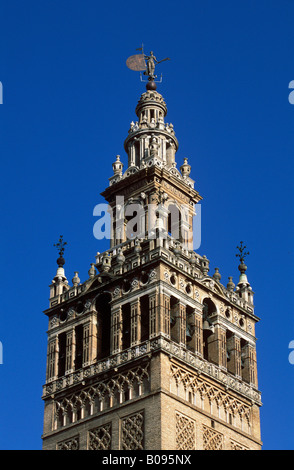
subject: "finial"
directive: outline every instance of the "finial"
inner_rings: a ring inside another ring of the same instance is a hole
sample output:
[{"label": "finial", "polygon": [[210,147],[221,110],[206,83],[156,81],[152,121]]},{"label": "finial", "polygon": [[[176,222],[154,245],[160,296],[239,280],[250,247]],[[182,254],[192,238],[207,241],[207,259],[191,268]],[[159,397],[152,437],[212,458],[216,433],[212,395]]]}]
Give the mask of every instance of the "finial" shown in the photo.
[{"label": "finial", "polygon": [[120,175],[122,174],[123,164],[120,160],[120,155],[117,155],[116,157],[116,161],[112,164],[114,175]]},{"label": "finial", "polygon": [[141,246],[140,245],[140,240],[136,237],[135,241],[134,250],[137,256],[139,256],[139,255],[142,250]]},{"label": "finial", "polygon": [[89,276],[90,279],[94,278],[96,274],[95,264],[93,263],[91,263],[91,267],[88,272]]},{"label": "finial", "polygon": [[65,245],[67,245],[67,242],[64,242],[63,239],[63,235],[60,235],[59,241],[55,244],[53,246],[58,248],[59,256],[58,260],[57,258],[57,263],[59,267],[63,267],[63,266],[65,263],[65,261],[63,257],[64,252],[65,248]]},{"label": "finial", "polygon": [[232,278],[233,279],[232,277],[228,277],[229,281],[227,285],[227,289],[230,291],[233,291],[235,287],[235,283],[234,285]]},{"label": "finial", "polygon": [[182,166],[180,168],[181,173],[183,177],[187,177],[189,176],[191,171],[191,167],[188,163],[188,158],[184,158],[184,162]]},{"label": "finial", "polygon": [[73,285],[76,287],[80,284],[80,279],[78,275],[79,274],[78,272],[74,272],[74,276],[72,280]]},{"label": "finial", "polygon": [[219,268],[215,268],[215,272],[213,276],[214,279],[219,282],[221,278],[221,274],[219,272]]},{"label": "finial", "polygon": [[244,245],[242,240],[240,243],[240,246],[236,246],[239,251],[240,252],[236,254],[236,257],[238,257],[240,261],[239,269],[241,273],[245,273],[246,269],[247,271],[247,266],[245,265],[244,260],[247,255],[249,255],[249,252],[245,252],[246,246]]},{"label": "finial", "polygon": [[122,266],[124,264],[125,260],[125,255],[124,257],[123,252],[121,248],[118,248],[116,260],[118,263],[118,264]]}]

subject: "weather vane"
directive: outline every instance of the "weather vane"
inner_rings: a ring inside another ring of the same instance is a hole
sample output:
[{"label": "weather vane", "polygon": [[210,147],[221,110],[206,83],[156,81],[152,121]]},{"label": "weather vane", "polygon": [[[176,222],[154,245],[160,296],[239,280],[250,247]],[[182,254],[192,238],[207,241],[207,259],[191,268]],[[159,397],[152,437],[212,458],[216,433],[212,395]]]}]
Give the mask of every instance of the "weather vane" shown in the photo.
[{"label": "weather vane", "polygon": [[[148,76],[148,82],[154,82],[157,77],[155,74],[155,66],[162,62],[166,61],[171,59],[170,58],[166,58],[158,61],[151,50],[150,55],[145,55],[143,49],[143,43],[142,46],[136,50],[141,52],[140,54],[136,54],[131,56],[127,59],[126,64],[128,68],[134,71],[144,71],[144,75]],[[141,77],[141,81],[143,81],[142,79]]]},{"label": "weather vane", "polygon": [[245,252],[246,247],[247,246],[243,245],[243,241],[241,241],[240,244],[240,246],[237,246],[237,248],[239,251],[240,252],[236,254],[236,257],[238,257],[240,261],[240,263],[244,263],[244,260],[247,255],[249,255],[249,252]]},{"label": "weather vane", "polygon": [[60,235],[59,241],[53,245],[53,246],[58,248],[59,256],[60,256],[57,261],[57,263],[61,268],[65,263],[65,261],[63,257],[64,252],[65,248],[65,245],[67,245],[67,242],[64,242],[63,239],[63,235]]}]

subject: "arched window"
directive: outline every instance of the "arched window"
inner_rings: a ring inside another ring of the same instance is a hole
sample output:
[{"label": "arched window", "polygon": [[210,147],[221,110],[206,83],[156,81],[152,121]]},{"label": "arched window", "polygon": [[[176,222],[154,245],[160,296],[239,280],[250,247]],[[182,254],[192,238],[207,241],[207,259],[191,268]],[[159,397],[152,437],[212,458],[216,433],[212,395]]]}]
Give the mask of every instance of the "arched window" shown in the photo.
[{"label": "arched window", "polygon": [[59,352],[58,371],[58,377],[60,377],[64,375],[65,373],[66,353],[66,333],[62,333],[58,335],[59,347]]},{"label": "arched window", "polygon": [[235,355],[234,346],[234,336],[232,332],[228,330],[226,330],[226,357],[227,367],[228,371],[232,373],[233,375],[235,372],[235,362],[234,353]]},{"label": "arched window", "polygon": [[122,305],[122,349],[126,349],[130,347],[131,335],[131,308],[129,303]]},{"label": "arched window", "polygon": [[149,333],[150,335],[149,326],[149,297],[150,296],[147,295],[140,297],[140,301],[141,319],[141,341],[145,341],[149,339]]},{"label": "arched window", "polygon": [[205,298],[203,301],[203,355],[204,359],[209,360],[211,359],[210,348],[211,341],[214,330],[213,324],[210,318],[215,312],[216,314],[216,307],[212,300],[209,298]]},{"label": "arched window", "polygon": [[134,202],[127,204],[125,208],[125,235],[126,239],[133,239],[142,236],[145,232],[145,211],[143,206],[139,201],[134,201]]},{"label": "arched window", "polygon": [[167,231],[170,237],[171,237],[175,240],[181,241],[182,240],[181,231],[181,213],[177,206],[174,204],[169,204],[168,209]]},{"label": "arched window", "polygon": [[178,342],[177,319],[178,321],[178,304],[179,300],[173,296],[171,296],[170,299],[170,335],[172,340]]},{"label": "arched window", "polygon": [[97,327],[98,329],[97,340],[98,358],[100,359],[109,356],[110,352],[110,341],[111,319],[111,309],[109,303],[111,299],[111,294],[106,292],[98,296],[96,300],[95,305],[97,312],[97,319],[98,323]]}]

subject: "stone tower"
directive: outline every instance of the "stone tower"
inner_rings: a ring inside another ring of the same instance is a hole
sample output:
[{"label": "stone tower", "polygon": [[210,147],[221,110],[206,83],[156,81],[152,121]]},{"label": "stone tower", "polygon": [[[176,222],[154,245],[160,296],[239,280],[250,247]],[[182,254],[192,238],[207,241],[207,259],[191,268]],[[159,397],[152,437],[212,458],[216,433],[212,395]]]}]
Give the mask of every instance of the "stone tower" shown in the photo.
[{"label": "stone tower", "polygon": [[193,222],[200,197],[190,176],[191,168],[186,158],[178,170],[175,158],[178,147],[173,125],[165,122],[167,108],[162,95],[157,92],[155,83],[150,77],[145,91],[141,96],[136,108],[137,122],[132,122],[124,146],[129,160],[125,171],[118,155],[113,165],[113,175],[109,179],[109,186],[102,194],[107,202],[111,216],[111,238],[109,251],[96,255],[96,262],[91,264],[88,280],[81,282],[76,271],[70,287],[65,274],[62,239],[57,272],[50,287],[50,306],[45,312],[49,320],[46,382],[43,389],[44,412],[43,449],[147,450],[173,450],[222,449],[237,450],[261,448],[259,410],[261,400],[257,380],[255,324],[258,320],[254,313],[253,292],[247,279],[242,244],[240,251],[240,277],[236,287],[230,277],[227,286],[222,285],[219,270],[209,276],[209,259],[193,251]]}]

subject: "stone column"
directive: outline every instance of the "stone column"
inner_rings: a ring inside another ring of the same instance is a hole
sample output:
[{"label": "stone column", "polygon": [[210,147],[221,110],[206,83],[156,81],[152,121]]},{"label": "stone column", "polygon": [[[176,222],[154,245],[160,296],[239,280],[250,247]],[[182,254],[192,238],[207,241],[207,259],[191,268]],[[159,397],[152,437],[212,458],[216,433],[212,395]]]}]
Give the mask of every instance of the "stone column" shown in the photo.
[{"label": "stone column", "polygon": [[118,352],[122,349],[122,310],[120,305],[116,306],[112,306],[111,309],[111,350],[110,354],[114,354]]},{"label": "stone column", "polygon": [[187,320],[189,325],[190,325],[192,333],[192,339],[189,345],[191,347],[192,351],[199,354],[199,355],[203,355],[203,351],[202,330],[202,311],[198,312],[196,308],[191,315],[189,315]]},{"label": "stone column", "polygon": [[163,296],[163,308],[162,317],[163,327],[163,331],[166,335],[170,336],[170,296],[169,296],[165,294]]},{"label": "stone column", "polygon": [[226,353],[227,355],[226,346],[226,330],[218,324],[215,328],[214,334],[208,337],[207,342],[208,340],[208,360],[220,366],[221,367],[226,368],[227,366]]},{"label": "stone column", "polygon": [[192,231],[190,228],[189,217],[190,216],[189,211],[189,206],[186,204],[181,204],[181,222],[180,233],[179,235],[182,242],[184,248],[190,250],[194,249],[193,248],[191,237]]},{"label": "stone column", "polygon": [[154,229],[156,222],[156,218],[157,218],[156,214],[158,203],[158,198],[157,196],[156,191],[149,195],[148,214],[148,235],[151,239],[152,236],[151,233]]},{"label": "stone column", "polygon": [[141,166],[141,163],[144,157],[144,145],[145,143],[143,138],[141,136],[139,143],[140,141],[140,153],[138,161],[139,166]]},{"label": "stone column", "polygon": [[72,329],[66,333],[66,355],[65,372],[68,373],[74,370],[75,345],[75,333],[74,328]]},{"label": "stone column", "polygon": [[57,377],[58,375],[58,352],[59,354],[58,345],[58,336],[56,335],[55,337],[51,339],[48,343],[47,352],[47,375],[46,380],[52,379]]},{"label": "stone column", "polygon": [[149,295],[149,330],[150,338],[151,338],[157,335],[157,310],[158,304],[157,306],[158,301],[156,292]]},{"label": "stone column", "polygon": [[158,315],[158,332],[164,334],[168,336],[170,335],[170,296],[164,293],[160,292],[159,296]]},{"label": "stone column", "polygon": [[179,339],[179,343],[185,346],[186,346],[186,306],[180,302],[179,303],[179,321],[178,325]]},{"label": "stone column", "polygon": [[87,322],[87,323],[83,325],[83,366],[88,365],[88,364],[90,360],[90,354],[91,334],[91,326],[90,322]]},{"label": "stone column", "polygon": [[242,379],[251,385],[256,386],[258,385],[257,380],[256,354],[256,351],[254,346],[248,343],[247,343],[243,346],[242,351],[242,357],[244,366],[242,372]]},{"label": "stone column", "polygon": [[229,372],[241,378],[241,349],[240,338],[233,334],[231,337],[227,338],[227,349],[229,353],[229,359],[227,362],[227,366],[228,372]]},{"label": "stone column", "polygon": [[[91,363],[96,360],[97,354],[97,324],[95,316],[93,316],[90,325],[89,352],[89,359],[90,363]],[[107,333],[110,334],[110,332]]]},{"label": "stone column", "polygon": [[141,318],[140,303],[139,298],[130,304],[131,306],[131,346],[133,346],[139,343],[141,338]]},{"label": "stone column", "polygon": [[184,345],[185,347],[186,343],[186,306],[178,300],[173,306],[172,311],[172,316],[174,320],[174,325],[172,328],[172,339],[180,344]]},{"label": "stone column", "polygon": [[128,164],[129,168],[130,166],[134,166],[135,164],[135,147],[133,142],[132,141],[129,145],[129,160]]}]

